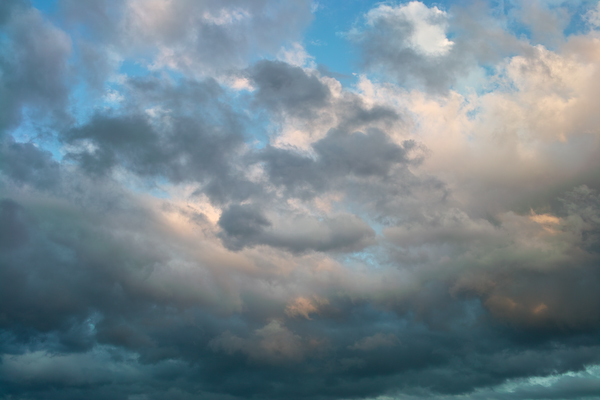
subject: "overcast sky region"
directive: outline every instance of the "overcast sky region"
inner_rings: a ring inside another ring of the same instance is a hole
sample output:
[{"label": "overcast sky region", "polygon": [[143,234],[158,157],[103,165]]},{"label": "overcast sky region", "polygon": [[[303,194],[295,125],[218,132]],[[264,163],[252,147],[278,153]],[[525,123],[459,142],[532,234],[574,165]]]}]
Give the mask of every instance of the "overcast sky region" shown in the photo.
[{"label": "overcast sky region", "polygon": [[450,0],[446,1],[292,0],[0,0],[0,400],[426,400],[600,399],[600,3],[596,0]]}]

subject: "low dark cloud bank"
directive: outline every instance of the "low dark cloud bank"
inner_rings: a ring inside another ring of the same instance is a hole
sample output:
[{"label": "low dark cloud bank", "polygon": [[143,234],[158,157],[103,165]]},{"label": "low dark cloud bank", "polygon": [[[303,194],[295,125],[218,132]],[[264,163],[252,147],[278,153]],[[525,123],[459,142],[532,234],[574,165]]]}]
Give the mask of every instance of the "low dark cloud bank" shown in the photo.
[{"label": "low dark cloud bank", "polygon": [[[351,88],[319,72],[306,56],[300,64],[284,56],[310,23],[328,3],[260,1],[60,1],[53,16],[45,15],[26,1],[0,2],[0,399],[423,399],[597,399],[600,388],[600,194],[596,83],[599,73],[596,8],[585,9],[585,29],[562,38],[562,10],[537,4],[543,16],[531,23],[526,6],[502,11],[484,5],[438,8],[415,2],[404,4],[375,4],[341,37],[364,51],[363,73]],[[465,79],[486,79],[479,92],[458,88]],[[529,26],[530,39],[509,27]]]}]

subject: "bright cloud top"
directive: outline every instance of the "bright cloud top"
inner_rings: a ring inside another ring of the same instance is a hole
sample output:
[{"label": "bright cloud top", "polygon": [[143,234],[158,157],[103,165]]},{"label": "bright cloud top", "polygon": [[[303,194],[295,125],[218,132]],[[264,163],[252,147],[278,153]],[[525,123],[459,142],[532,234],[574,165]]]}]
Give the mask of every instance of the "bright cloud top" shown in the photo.
[{"label": "bright cloud top", "polygon": [[[384,24],[394,31],[399,42],[394,45],[401,47],[405,45],[420,53],[429,56],[438,56],[447,54],[454,43],[446,38],[447,20],[447,13],[435,7],[429,8],[424,4],[418,1],[414,1],[407,4],[392,7],[388,5],[381,5],[376,8],[369,11],[366,16],[367,23],[371,28],[379,24]],[[406,44],[402,43],[403,40]]]}]

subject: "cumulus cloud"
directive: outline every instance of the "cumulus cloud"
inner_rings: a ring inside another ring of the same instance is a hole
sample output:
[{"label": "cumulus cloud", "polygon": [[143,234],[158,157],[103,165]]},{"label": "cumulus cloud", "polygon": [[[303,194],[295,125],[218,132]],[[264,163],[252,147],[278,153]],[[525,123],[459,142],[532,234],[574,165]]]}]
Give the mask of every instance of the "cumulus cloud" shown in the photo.
[{"label": "cumulus cloud", "polygon": [[446,35],[447,23],[447,13],[434,6],[429,8],[422,3],[417,1],[413,1],[409,3],[395,7],[387,5],[383,5],[369,11],[366,15],[366,22],[368,26],[373,27],[379,23],[383,23],[396,31],[402,42],[397,44],[401,47],[409,47],[416,52],[432,57],[444,55],[449,51],[454,43],[448,39]]},{"label": "cumulus cloud", "polygon": [[311,109],[319,109],[325,105],[330,95],[329,88],[325,85],[315,76],[308,75],[299,67],[282,62],[275,62],[263,60],[253,66],[250,72],[250,77],[258,89],[255,100],[272,109],[283,107],[291,113],[309,115]]},{"label": "cumulus cloud", "polygon": [[449,12],[435,6],[429,7],[417,0],[406,4],[390,5],[382,4],[369,11],[364,17],[364,25],[356,27],[348,33],[348,37],[360,46],[364,54],[363,61],[366,67],[409,87],[423,87],[428,91],[434,93],[444,93],[460,79],[477,72],[480,66],[491,66],[505,57],[527,51],[527,44],[503,29],[502,20],[492,17],[493,13],[485,3],[475,3],[467,9],[457,8]]},{"label": "cumulus cloud", "polygon": [[156,0],[148,1],[130,0],[123,2],[104,0],[96,0],[85,6],[76,1],[63,0],[62,10],[70,24],[83,26],[91,34],[100,39],[103,52],[116,52],[122,58],[132,54],[143,57],[150,69],[168,68],[192,77],[226,76],[247,65],[254,55],[276,54],[285,43],[298,39],[301,31],[312,20],[311,1],[302,1],[286,4],[270,1],[249,2],[245,1],[187,1]]}]

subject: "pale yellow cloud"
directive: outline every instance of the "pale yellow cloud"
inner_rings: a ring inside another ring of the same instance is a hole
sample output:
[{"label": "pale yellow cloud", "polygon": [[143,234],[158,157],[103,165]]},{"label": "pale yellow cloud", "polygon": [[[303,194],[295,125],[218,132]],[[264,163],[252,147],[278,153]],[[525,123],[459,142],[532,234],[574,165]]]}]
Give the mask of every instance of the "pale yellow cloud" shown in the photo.
[{"label": "pale yellow cloud", "polygon": [[309,320],[311,319],[309,314],[319,313],[320,308],[325,305],[329,304],[329,300],[315,296],[311,298],[302,297],[300,296],[293,300],[294,301],[285,308],[285,313],[290,317],[294,317],[301,316]]}]

